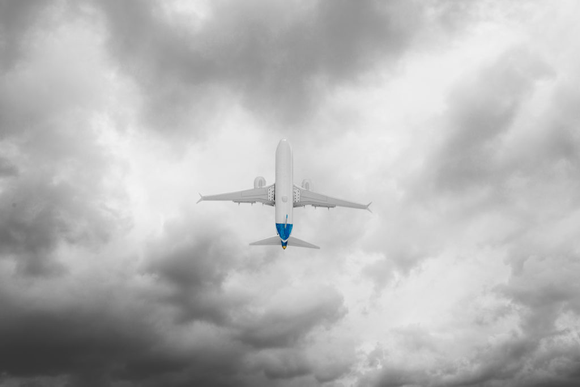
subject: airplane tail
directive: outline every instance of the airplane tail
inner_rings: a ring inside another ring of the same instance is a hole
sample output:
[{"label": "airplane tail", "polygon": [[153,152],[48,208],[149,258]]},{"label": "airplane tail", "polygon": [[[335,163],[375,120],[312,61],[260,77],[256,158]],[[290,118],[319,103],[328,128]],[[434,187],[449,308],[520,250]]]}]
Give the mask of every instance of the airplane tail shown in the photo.
[{"label": "airplane tail", "polygon": [[[320,247],[310,243],[291,236],[290,236],[287,242],[288,246],[308,248],[316,249],[320,249]],[[274,236],[265,239],[250,243],[250,245],[256,246],[257,245],[272,245],[281,246],[281,240],[279,236]]]},{"label": "airplane tail", "polygon": [[288,245],[291,246],[301,247],[308,248],[316,249],[320,249],[320,247],[310,243],[291,236],[290,236],[288,240]]},{"label": "airplane tail", "polygon": [[278,236],[274,236],[265,239],[250,243],[250,245],[275,245],[279,246],[281,243],[280,237]]}]

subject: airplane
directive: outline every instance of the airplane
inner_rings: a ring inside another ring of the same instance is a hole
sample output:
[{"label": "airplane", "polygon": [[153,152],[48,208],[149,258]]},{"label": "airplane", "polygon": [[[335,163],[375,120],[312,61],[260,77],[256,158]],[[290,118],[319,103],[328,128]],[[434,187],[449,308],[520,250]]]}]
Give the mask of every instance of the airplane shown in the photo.
[{"label": "airplane", "polygon": [[287,139],[282,139],[279,143],[276,150],[275,183],[267,186],[264,178],[259,176],[254,179],[254,188],[246,190],[222,194],[204,196],[200,194],[200,198],[197,203],[204,201],[232,201],[236,203],[254,203],[259,202],[263,204],[275,207],[275,219],[277,235],[249,244],[254,245],[281,245],[284,250],[288,246],[292,246],[316,249],[321,249],[318,246],[291,236],[293,229],[293,208],[307,206],[333,208],[338,206],[359,209],[365,209],[371,212],[370,207],[372,202],[366,205],[329,197],[312,191],[312,182],[307,179],[303,180],[301,188],[293,184],[293,154],[291,146]]}]

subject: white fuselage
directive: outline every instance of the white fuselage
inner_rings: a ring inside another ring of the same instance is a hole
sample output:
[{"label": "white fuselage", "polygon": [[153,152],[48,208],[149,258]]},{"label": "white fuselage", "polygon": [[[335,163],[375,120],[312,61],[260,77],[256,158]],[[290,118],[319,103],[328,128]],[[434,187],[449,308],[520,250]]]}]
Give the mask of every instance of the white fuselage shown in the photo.
[{"label": "white fuselage", "polygon": [[286,242],[291,232],[293,224],[293,159],[292,148],[287,140],[283,139],[278,144],[276,152],[275,191],[275,219],[277,230],[282,242]]}]

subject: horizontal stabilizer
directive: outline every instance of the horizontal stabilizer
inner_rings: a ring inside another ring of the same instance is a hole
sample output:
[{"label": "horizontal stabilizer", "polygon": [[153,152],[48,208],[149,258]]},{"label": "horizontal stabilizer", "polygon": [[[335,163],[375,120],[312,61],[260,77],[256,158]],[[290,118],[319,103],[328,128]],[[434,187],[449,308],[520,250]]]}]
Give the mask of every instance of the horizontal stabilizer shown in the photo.
[{"label": "horizontal stabilizer", "polygon": [[250,243],[250,245],[275,245],[279,246],[281,245],[281,241],[279,236],[274,236],[265,239]]},{"label": "horizontal stabilizer", "polygon": [[[288,246],[308,248],[316,249],[320,249],[320,247],[294,237],[290,236],[287,242]],[[268,238],[251,243],[249,244],[254,246],[259,245],[272,245],[281,246],[281,240],[279,236],[274,236],[269,238]]]},{"label": "horizontal stabilizer", "polygon": [[288,240],[288,245],[291,246],[309,248],[316,249],[320,249],[320,247],[310,243],[291,236],[290,236]]}]

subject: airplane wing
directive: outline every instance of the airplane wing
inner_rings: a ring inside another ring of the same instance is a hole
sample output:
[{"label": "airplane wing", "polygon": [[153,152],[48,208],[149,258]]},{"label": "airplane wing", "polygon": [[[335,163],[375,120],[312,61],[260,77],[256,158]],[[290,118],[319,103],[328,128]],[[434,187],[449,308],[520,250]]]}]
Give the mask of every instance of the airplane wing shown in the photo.
[{"label": "airplane wing", "polygon": [[360,209],[365,209],[372,213],[369,207],[371,203],[366,205],[334,198],[295,186],[294,187],[294,207],[301,207],[311,205],[314,207],[320,207],[333,208],[338,206],[341,207],[346,207]]},{"label": "airplane wing", "polygon": [[200,194],[200,198],[198,202],[205,201],[232,201],[236,203],[254,203],[259,202],[267,205],[274,206],[274,184],[261,188],[256,188],[234,192],[215,195],[210,195],[204,196]]}]

